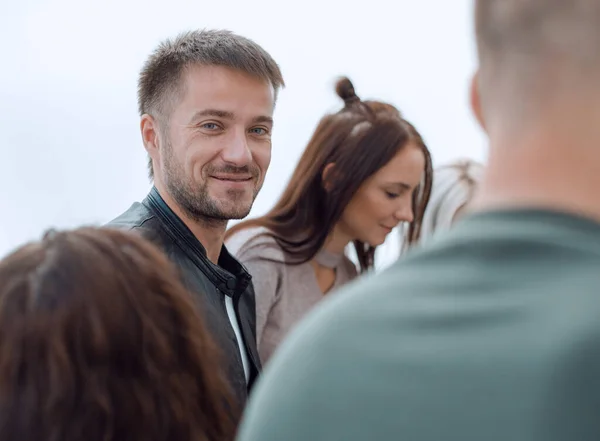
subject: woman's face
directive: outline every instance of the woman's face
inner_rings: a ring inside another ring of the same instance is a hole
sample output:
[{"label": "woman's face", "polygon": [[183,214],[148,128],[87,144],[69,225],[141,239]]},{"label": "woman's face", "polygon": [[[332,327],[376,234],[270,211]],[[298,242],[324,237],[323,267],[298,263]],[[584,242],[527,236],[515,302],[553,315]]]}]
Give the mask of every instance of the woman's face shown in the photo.
[{"label": "woman's face", "polygon": [[336,229],[350,240],[360,240],[374,247],[382,244],[392,229],[402,222],[412,222],[414,216],[412,208],[412,194],[421,181],[425,167],[425,157],[421,149],[413,143],[409,143],[402,149],[385,165],[361,185],[345,209]]}]

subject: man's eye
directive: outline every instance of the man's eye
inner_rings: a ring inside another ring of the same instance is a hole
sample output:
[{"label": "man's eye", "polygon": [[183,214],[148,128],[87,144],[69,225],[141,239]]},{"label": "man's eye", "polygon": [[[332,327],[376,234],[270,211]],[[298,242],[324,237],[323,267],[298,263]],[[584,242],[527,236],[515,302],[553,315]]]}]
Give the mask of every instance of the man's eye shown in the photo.
[{"label": "man's eye", "polygon": [[251,132],[258,135],[263,135],[267,134],[267,130],[264,128],[260,127],[256,127],[251,129]]}]

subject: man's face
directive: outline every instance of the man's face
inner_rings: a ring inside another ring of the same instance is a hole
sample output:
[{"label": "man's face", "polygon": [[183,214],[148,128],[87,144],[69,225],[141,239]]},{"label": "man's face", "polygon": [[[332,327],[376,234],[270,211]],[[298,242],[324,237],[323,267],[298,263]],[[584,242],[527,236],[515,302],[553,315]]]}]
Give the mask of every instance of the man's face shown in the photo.
[{"label": "man's face", "polygon": [[274,108],[274,89],[270,83],[233,69],[217,66],[192,66],[183,74],[184,90],[180,100],[174,104],[167,125],[167,132],[163,130],[159,145],[157,156],[153,158],[155,173],[155,182],[160,183],[185,213],[194,220],[219,221],[243,218],[247,216],[262,185],[271,159],[271,143],[272,119]]}]

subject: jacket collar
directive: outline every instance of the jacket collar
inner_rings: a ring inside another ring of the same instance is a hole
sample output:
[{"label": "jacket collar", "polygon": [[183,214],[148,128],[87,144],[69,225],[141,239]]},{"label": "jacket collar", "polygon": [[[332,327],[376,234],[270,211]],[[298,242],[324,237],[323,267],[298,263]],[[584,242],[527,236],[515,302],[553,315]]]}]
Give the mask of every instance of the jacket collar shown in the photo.
[{"label": "jacket collar", "polygon": [[[245,269],[228,251],[224,245],[222,246],[219,258],[218,265],[213,264],[207,257],[206,249],[185,224],[168,205],[159,193],[157,189],[153,186],[144,203],[149,207],[166,227],[167,231],[175,241],[180,242],[184,245],[184,249],[194,261],[199,261],[210,270],[211,275],[216,279],[215,282],[219,288],[225,288],[233,294],[233,290],[239,293],[243,292],[251,280],[251,276]],[[231,276],[235,276],[233,280]]]}]

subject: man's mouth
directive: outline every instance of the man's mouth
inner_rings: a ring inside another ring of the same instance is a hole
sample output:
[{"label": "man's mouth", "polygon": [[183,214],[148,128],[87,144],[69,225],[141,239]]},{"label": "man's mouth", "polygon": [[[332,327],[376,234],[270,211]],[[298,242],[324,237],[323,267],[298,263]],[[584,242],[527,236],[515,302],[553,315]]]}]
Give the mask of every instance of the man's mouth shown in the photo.
[{"label": "man's mouth", "polygon": [[242,182],[249,181],[253,179],[253,177],[248,175],[212,175],[211,177],[218,180],[222,181],[233,182]]}]

